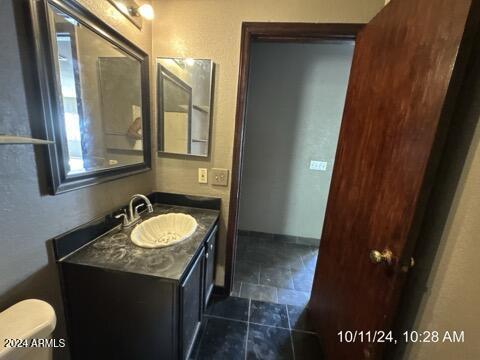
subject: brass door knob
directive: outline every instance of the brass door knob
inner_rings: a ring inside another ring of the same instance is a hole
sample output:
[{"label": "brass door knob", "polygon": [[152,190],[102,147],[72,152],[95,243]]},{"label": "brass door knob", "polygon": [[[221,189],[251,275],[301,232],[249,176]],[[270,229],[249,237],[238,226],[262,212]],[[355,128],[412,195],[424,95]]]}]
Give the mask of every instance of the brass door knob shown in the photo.
[{"label": "brass door knob", "polygon": [[387,249],[382,252],[381,252],[377,250],[372,250],[370,253],[370,259],[373,263],[378,264],[383,262],[389,265],[392,264],[393,258],[393,253],[389,250]]}]

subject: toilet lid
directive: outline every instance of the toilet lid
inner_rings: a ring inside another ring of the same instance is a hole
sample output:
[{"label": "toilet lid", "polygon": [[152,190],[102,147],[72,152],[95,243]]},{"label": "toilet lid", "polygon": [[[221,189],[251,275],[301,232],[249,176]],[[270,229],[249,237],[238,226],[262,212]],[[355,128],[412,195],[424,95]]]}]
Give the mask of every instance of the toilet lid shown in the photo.
[{"label": "toilet lid", "polygon": [[29,299],[20,302],[0,313],[0,359],[2,359],[9,353],[16,349],[4,347],[5,343],[4,339],[17,339],[48,338],[55,328],[56,322],[56,316],[53,307],[45,301],[34,299]]}]

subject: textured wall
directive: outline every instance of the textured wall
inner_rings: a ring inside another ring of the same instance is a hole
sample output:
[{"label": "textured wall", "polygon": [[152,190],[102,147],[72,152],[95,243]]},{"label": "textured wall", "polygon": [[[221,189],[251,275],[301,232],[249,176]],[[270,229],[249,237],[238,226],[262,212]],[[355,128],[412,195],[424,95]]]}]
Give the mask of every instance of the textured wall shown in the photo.
[{"label": "textured wall", "polygon": [[[75,227],[127,202],[131,194],[137,192],[148,193],[154,189],[154,171],[83,189],[56,196],[45,195],[46,187],[46,177],[40,155],[41,148],[30,145],[0,145],[0,152],[0,275],[0,310],[11,305],[19,300],[30,297],[45,299],[54,305],[61,320],[62,310],[60,304],[58,279],[53,261],[49,256],[46,241],[50,238]],[[0,132],[29,136],[33,127],[37,126],[39,120],[35,88],[30,38],[27,34],[28,19],[24,0],[1,0],[0,5],[0,23],[2,27],[0,34],[0,125]],[[151,24],[147,22],[144,30],[140,31],[110,5],[107,1],[89,0],[81,0],[85,5],[147,52],[151,52]],[[63,323],[57,324],[61,334]]]},{"label": "textured wall", "polygon": [[165,191],[222,197],[222,214],[219,247],[217,282],[222,283],[225,252],[226,217],[228,213],[230,188],[197,183],[197,167],[214,167],[231,169],[234,123],[240,46],[241,26],[242,21],[326,22],[368,22],[384,5],[384,0],[303,0],[299,1],[277,0],[258,1],[254,0],[219,0],[156,0],[153,2],[156,16],[153,26],[153,56],[177,57],[210,58],[217,64],[214,101],[211,155],[207,160],[188,158],[162,156],[158,158],[157,180],[156,189]]},{"label": "textured wall", "polygon": [[[341,43],[299,44],[256,43],[252,46],[251,69],[251,79],[247,103],[246,130],[239,224],[239,229],[320,239],[330,184],[354,47],[354,42]],[[326,171],[309,170],[310,160],[320,160],[328,163]]]}]

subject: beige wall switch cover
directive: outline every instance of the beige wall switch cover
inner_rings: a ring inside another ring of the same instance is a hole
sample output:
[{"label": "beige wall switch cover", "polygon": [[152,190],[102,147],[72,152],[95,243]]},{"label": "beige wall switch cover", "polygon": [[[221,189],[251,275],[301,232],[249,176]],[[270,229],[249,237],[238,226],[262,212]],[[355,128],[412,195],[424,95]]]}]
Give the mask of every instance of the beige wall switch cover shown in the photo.
[{"label": "beige wall switch cover", "polygon": [[228,186],[229,171],[228,169],[224,169],[212,168],[211,171],[212,182],[211,183],[212,185],[223,186]]}]

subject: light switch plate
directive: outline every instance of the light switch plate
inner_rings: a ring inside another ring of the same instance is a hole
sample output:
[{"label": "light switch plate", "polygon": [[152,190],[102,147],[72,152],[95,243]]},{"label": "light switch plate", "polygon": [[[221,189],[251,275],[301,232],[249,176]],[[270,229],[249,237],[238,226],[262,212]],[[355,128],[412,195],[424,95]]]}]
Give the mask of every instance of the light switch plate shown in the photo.
[{"label": "light switch plate", "polygon": [[205,184],[208,183],[208,169],[206,168],[198,168],[198,182],[201,183]]},{"label": "light switch plate", "polygon": [[326,171],[327,167],[327,162],[323,161],[310,160],[310,170],[322,171]]},{"label": "light switch plate", "polygon": [[225,169],[213,168],[212,170],[211,168],[212,181],[212,185],[223,186],[228,186],[229,169]]}]

